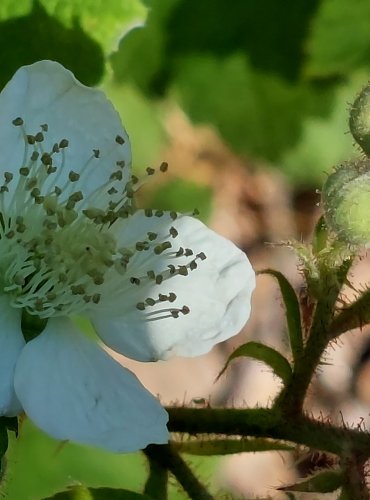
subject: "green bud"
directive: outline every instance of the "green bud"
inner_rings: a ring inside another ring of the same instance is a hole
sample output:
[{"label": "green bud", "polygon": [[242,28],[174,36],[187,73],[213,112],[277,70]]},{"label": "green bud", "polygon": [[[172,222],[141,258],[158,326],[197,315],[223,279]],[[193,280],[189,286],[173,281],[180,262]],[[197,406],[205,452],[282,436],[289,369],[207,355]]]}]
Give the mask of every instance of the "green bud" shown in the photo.
[{"label": "green bud", "polygon": [[339,166],[328,178],[323,187],[322,194],[322,204],[324,211],[326,222],[329,229],[336,234],[339,239],[351,245],[357,245],[370,247],[370,161],[367,159],[360,159],[351,162],[347,162]]},{"label": "green bud", "polygon": [[354,102],[350,111],[349,125],[352,134],[357,143],[359,144],[367,156],[370,156],[370,86],[370,82],[362,89],[362,90]]}]

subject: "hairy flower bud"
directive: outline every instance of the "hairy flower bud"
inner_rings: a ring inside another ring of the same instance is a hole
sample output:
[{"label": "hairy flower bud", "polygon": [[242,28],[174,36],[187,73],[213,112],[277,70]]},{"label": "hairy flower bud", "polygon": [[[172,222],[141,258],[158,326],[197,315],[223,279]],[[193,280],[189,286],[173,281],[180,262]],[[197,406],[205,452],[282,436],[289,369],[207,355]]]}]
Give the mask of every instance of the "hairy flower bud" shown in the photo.
[{"label": "hairy flower bud", "polygon": [[359,144],[367,156],[370,156],[370,81],[365,87],[364,87],[355,100],[350,111],[349,125],[352,134],[357,143]]},{"label": "hairy flower bud", "polygon": [[370,161],[367,159],[361,159],[350,162],[342,163],[328,178],[323,186],[322,195],[322,203],[327,224],[330,230],[337,234],[339,239],[353,245],[370,246]]}]

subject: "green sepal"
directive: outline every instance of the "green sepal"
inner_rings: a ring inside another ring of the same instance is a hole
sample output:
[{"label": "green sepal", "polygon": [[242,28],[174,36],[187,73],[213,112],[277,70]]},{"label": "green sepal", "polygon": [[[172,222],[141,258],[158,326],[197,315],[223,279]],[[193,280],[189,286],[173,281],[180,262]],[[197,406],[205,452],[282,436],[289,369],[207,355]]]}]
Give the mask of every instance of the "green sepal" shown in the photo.
[{"label": "green sepal", "polygon": [[203,456],[226,455],[247,452],[258,452],[278,450],[279,451],[292,451],[294,447],[280,442],[262,438],[243,438],[241,439],[205,439],[193,441],[176,442],[172,442],[173,447],[180,453],[184,453],[192,455]]},{"label": "green sepal", "polygon": [[65,491],[58,493],[53,496],[42,499],[45,500],[151,500],[151,497],[140,493],[130,491],[125,489],[105,488],[87,488],[83,486],[72,486]]},{"label": "green sepal", "polygon": [[16,417],[0,417],[0,426],[5,426],[8,431],[14,432],[16,435],[17,437],[18,433],[18,418]]},{"label": "green sepal", "polygon": [[319,219],[315,227],[313,236],[312,245],[313,254],[316,256],[323,250],[327,247],[327,241],[329,232],[324,214]]},{"label": "green sepal", "polygon": [[270,347],[258,342],[251,341],[238,347],[230,356],[225,365],[217,377],[216,381],[221,377],[227,368],[231,361],[239,357],[250,357],[259,361],[261,361],[270,366],[275,374],[282,379],[285,385],[289,382],[292,374],[292,370],[290,365],[286,358],[281,353]]},{"label": "green sepal", "polygon": [[303,339],[300,306],[298,299],[294,289],[287,279],[281,272],[270,269],[266,269],[258,272],[257,274],[266,274],[272,276],[277,280],[279,285],[286,310],[286,315],[288,330],[290,345],[294,362],[296,362],[302,354],[303,350]]},{"label": "green sepal", "polygon": [[5,471],[4,470],[4,463],[2,459],[4,456],[7,450],[8,446],[8,434],[7,429],[4,423],[2,421],[0,424],[0,474],[0,478],[3,477]]},{"label": "green sepal", "polygon": [[333,492],[342,486],[343,482],[343,476],[341,472],[332,470],[325,470],[327,471],[320,472],[300,482],[278,488],[278,490],[285,491],[307,492],[316,493],[329,493]]}]

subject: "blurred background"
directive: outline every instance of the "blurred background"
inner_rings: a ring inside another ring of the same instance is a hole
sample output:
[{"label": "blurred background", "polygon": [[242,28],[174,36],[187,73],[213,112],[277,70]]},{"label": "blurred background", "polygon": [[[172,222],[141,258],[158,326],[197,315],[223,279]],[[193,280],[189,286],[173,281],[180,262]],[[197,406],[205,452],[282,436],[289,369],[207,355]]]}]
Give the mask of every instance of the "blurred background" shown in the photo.
[{"label": "blurred background", "polygon": [[[70,0],[0,0],[0,85],[1,89],[20,66],[42,59],[59,60],[85,84],[102,88],[115,105],[132,140],[134,172],[138,175],[166,160],[170,165],[169,173],[152,178],[139,195],[141,205],[189,212],[198,207],[201,219],[245,250],[256,269],[274,267],[285,273],[299,289],[301,283],[293,253],[279,243],[295,238],[307,240],[320,211],[318,189],[334,165],[359,154],[348,131],[348,110],[357,93],[370,76],[370,3],[366,0],[286,0],[280,3],[275,0]],[[250,361],[237,361],[217,384],[213,382],[231,350],[248,339],[259,340],[286,351],[284,316],[278,292],[270,277],[259,277],[252,317],[244,332],[201,358],[144,365],[120,358],[164,403],[242,406],[268,404],[280,386],[265,367]],[[9,500],[37,500],[51,495],[70,484],[82,483],[91,486],[115,486],[140,490],[145,479],[145,460],[140,454],[117,456],[69,444],[63,446],[40,433],[27,421],[22,425],[19,440],[8,460],[13,465],[2,486]],[[365,331],[347,336],[327,353],[326,365],[317,376],[307,409],[316,415],[328,415],[340,423],[342,418],[351,425],[365,425],[370,409],[370,394],[368,380],[369,335]],[[188,459],[218,498],[252,498],[258,495],[280,498],[272,489],[314,469],[317,461],[331,458],[301,453],[273,453],[228,458]],[[369,266],[365,256],[352,273],[354,288],[367,284]],[[174,485],[170,499],[184,498],[184,494]],[[356,292],[349,288],[348,297]]]}]

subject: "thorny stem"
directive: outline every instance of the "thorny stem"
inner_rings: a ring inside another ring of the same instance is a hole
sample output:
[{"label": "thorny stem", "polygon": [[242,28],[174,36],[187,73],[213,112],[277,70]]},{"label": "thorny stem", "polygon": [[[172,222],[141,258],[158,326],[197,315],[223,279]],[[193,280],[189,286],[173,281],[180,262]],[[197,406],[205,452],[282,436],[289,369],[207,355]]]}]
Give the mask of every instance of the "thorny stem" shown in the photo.
[{"label": "thorny stem", "polygon": [[202,484],[196,477],[186,463],[174,449],[170,445],[150,445],[145,448],[144,453],[151,462],[156,462],[161,469],[165,469],[172,473],[189,497],[191,500],[213,500],[213,498]]},{"label": "thorny stem", "polygon": [[370,434],[360,430],[336,427],[327,422],[316,421],[304,416],[289,417],[277,410],[260,408],[246,409],[215,409],[211,408],[199,409],[175,407],[166,407],[170,417],[168,426],[170,431],[177,432],[185,432],[191,434],[211,434],[249,436],[269,438],[293,442],[315,449],[324,451],[341,456],[344,450],[356,450],[357,455],[370,457]]},{"label": "thorny stem", "polygon": [[144,494],[149,496],[155,500],[167,500],[168,496],[167,492],[168,478],[168,472],[167,468],[162,465],[158,459],[156,455],[152,449],[147,449],[143,452],[147,457],[149,464],[149,473],[148,478],[146,482],[144,490]]},{"label": "thorny stem", "polygon": [[334,307],[339,291],[338,286],[329,287],[326,297],[319,301],[317,304],[309,336],[305,347],[301,355],[301,359],[297,360],[294,366],[294,370],[290,382],[285,386],[275,402],[275,407],[292,416],[301,414],[306,393],[323,353],[327,346],[330,339],[330,332],[329,330],[332,319]]}]

